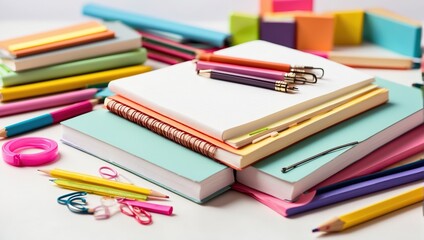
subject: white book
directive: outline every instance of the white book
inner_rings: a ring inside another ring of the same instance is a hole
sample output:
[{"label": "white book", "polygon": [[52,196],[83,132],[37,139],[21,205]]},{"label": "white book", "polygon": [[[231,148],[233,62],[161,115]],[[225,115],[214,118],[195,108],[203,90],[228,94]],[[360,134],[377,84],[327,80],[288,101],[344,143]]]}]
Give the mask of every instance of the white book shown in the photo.
[{"label": "white book", "polygon": [[231,47],[215,52],[215,54],[300,65],[305,65],[324,68],[325,72],[324,78],[318,80],[317,84],[307,84],[298,86],[299,90],[295,95],[249,86],[222,81],[218,81],[198,76],[193,62],[186,62],[143,74],[112,81],[109,86],[112,91],[137,103],[222,141],[246,134],[303,111],[368,85],[375,79],[371,76],[348,67],[314,55],[264,41],[257,40]]},{"label": "white book", "polygon": [[127,51],[139,48],[141,45],[141,36],[136,31],[125,25],[119,22],[105,22],[104,24],[109,29],[115,32],[115,38],[84,44],[67,48],[57,50],[19,58],[14,59],[2,58],[2,62],[13,71],[20,71],[42,67],[78,60],[100,56]]}]

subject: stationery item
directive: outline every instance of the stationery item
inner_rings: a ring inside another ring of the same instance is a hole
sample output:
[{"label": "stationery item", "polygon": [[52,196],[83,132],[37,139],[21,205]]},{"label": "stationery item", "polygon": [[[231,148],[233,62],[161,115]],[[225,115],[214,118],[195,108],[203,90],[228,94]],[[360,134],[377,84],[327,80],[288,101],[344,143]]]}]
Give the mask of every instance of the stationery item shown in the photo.
[{"label": "stationery item", "polygon": [[[331,125],[344,120],[387,101],[387,90],[379,88],[375,85],[366,87],[324,104],[310,109],[307,111],[292,116],[269,125],[256,134],[247,134],[238,138],[227,140],[225,143],[218,140],[145,107],[119,96],[110,97],[105,100],[105,105],[109,111],[149,129],[182,145],[211,158],[216,159],[229,166],[236,169],[244,168],[254,162],[286,147]],[[234,146],[240,148],[235,150]]]},{"label": "stationery item", "polygon": [[124,214],[130,217],[132,217],[139,223],[143,225],[148,225],[152,223],[152,217],[150,213],[139,207],[127,204],[120,204],[120,211]]},{"label": "stationery item", "polygon": [[156,32],[149,32],[138,30],[137,31],[141,34],[143,42],[144,47],[146,42],[152,45],[159,46],[163,47],[167,49],[171,49],[178,52],[188,54],[191,56],[191,59],[195,58],[199,53],[204,51],[208,51],[208,52],[217,50],[218,48],[210,46],[206,48],[199,48],[193,47],[189,45],[191,43],[187,42],[178,42],[175,40],[171,40]]},{"label": "stationery item", "polygon": [[311,0],[261,0],[260,3],[260,9],[261,15],[264,15],[271,12],[277,12],[298,11],[313,11],[313,1]]},{"label": "stationery item", "polygon": [[346,10],[344,11],[334,11],[330,13],[334,15],[334,45],[358,45],[362,43],[362,38],[364,19],[364,10]]},{"label": "stationery item", "polygon": [[0,116],[4,116],[19,113],[31,111],[69,104],[78,102],[94,98],[95,95],[99,89],[93,88],[91,89],[77,90],[75,91],[56,94],[37,98],[18,101],[0,105]]},{"label": "stationery item", "polygon": [[385,48],[410,57],[417,58],[421,57],[421,42],[422,26],[421,22],[416,21],[384,9],[367,9],[365,12],[364,26],[363,33],[364,40],[378,45]]},{"label": "stationery item", "polygon": [[80,75],[79,75],[45,81],[0,89],[0,101],[8,101],[26,98],[67,91],[90,87],[97,84],[106,84],[112,80],[132,75],[150,71],[152,67],[139,65],[125,67]]},{"label": "stationery item", "polygon": [[208,53],[203,53],[198,56],[198,60],[217,62],[222,63],[233,64],[250,67],[254,67],[267,69],[280,71],[287,72],[305,72],[315,74],[318,78],[322,78],[324,75],[324,69],[322,68],[310,66],[292,65],[284,63],[265,61],[257,60],[250,58],[246,58],[234,57],[225,55]]},{"label": "stationery item", "polygon": [[[326,200],[346,200],[355,197],[349,194],[333,195],[343,198],[331,198],[331,193],[329,198],[324,198],[314,199],[318,194],[318,189],[324,189],[328,186],[336,186],[341,182],[349,182],[349,180],[355,178],[359,179],[364,176],[372,174],[399,163],[406,159],[413,157],[420,158],[424,156],[413,156],[423,151],[424,147],[424,137],[422,133],[424,125],[419,126],[386,144],[364,157],[328,178],[299,196],[295,202],[291,202],[279,199],[251,188],[239,183],[233,185],[232,188],[248,195],[254,198],[283,216],[287,217],[299,213],[311,210],[308,204],[315,205],[315,207],[324,206],[332,203],[326,202]],[[391,182],[391,187],[404,184],[406,180],[410,179],[416,174],[412,171],[410,175],[406,174],[397,179],[403,180],[398,182],[395,177]],[[379,191],[388,185],[376,183],[378,184],[371,184],[368,190]],[[367,188],[362,188],[362,195],[367,194]],[[361,194],[361,191],[356,192]]]},{"label": "stationery item", "polygon": [[286,93],[293,93],[299,90],[298,88],[291,85],[285,81],[275,80],[250,76],[246,75],[228,72],[217,70],[198,70],[198,74],[203,77],[220,80],[252,86],[257,87],[273,90]]},{"label": "stationery item", "polygon": [[[134,184],[124,176],[120,174],[114,169],[110,167],[106,166],[103,166],[99,168],[99,173],[101,177],[107,179],[116,181],[121,182],[129,183],[130,184]],[[125,181],[121,181],[123,180],[121,178],[125,179]]]},{"label": "stationery item", "polygon": [[179,23],[163,19],[156,18],[115,8],[103,6],[98,4],[86,4],[83,8],[83,14],[89,16],[100,18],[106,20],[116,20],[135,28],[143,30],[144,29],[157,30],[177,34],[185,38],[210,44],[217,47],[222,47],[226,45],[229,37],[228,34]]},{"label": "stationery item", "polygon": [[[107,162],[133,173],[195,202],[202,203],[226,191],[235,180],[231,169],[162,137],[103,109],[99,109],[90,113],[62,122],[62,141],[66,144],[98,157]],[[108,129],[107,133],[103,129]]]},{"label": "stationery item", "polygon": [[117,22],[107,22],[103,24],[109,29],[115,33],[115,38],[79,45],[57,50],[24,57],[15,59],[9,59],[3,58],[2,61],[7,67],[14,71],[20,71],[49,66],[67,62],[96,57],[138,49],[141,45],[141,36],[135,31],[121,23]]},{"label": "stationery item", "polygon": [[156,51],[152,49],[148,49],[147,55],[149,60],[150,59],[155,60],[161,62],[171,65],[177,64],[182,62],[186,61],[186,60],[172,55],[157,51]]},{"label": "stationery item", "polygon": [[356,210],[352,212],[342,215],[328,222],[323,224],[316,228],[311,231],[315,232],[333,232],[342,231],[346,229],[357,225],[364,222],[410,205],[414,204],[423,200],[424,198],[424,187],[418,187],[388,199],[372,204],[361,209]]},{"label": "stationery item", "polygon": [[124,190],[129,192],[133,192],[143,194],[148,196],[152,196],[160,198],[169,198],[168,196],[153,190],[136,186],[135,185],[122,182],[119,182],[108,179],[104,179],[104,178],[86,174],[74,172],[66,170],[58,169],[51,170],[38,170],[49,175],[50,176],[63,179],[68,179],[70,180],[83,182],[87,183],[119,189]]},{"label": "stationery item", "polygon": [[100,71],[133,65],[142,64],[146,61],[147,55],[145,48],[140,48],[135,50],[126,52],[122,52],[103,56],[80,60],[34,69],[21,72],[13,72],[4,65],[0,63],[0,86],[6,87],[23,84],[65,77]]},{"label": "stationery item", "polygon": [[[424,175],[424,166],[422,160],[419,164],[413,163],[410,165],[418,165],[422,167],[416,167],[403,171],[398,170],[392,171],[387,170],[382,173],[378,173],[363,177],[360,179],[354,179],[336,184],[317,190],[317,193],[310,203],[300,206],[291,208],[286,211],[287,216],[291,216],[308,211],[357,197],[388,189],[408,183],[422,180]],[[379,177],[371,176],[373,175],[384,175]],[[386,172],[395,172],[393,173],[384,173]],[[330,189],[332,190],[327,190],[326,188]]]},{"label": "stationery item", "polygon": [[98,103],[97,98],[92,100],[88,100],[73,104],[64,108],[32,118],[10,125],[5,127],[0,130],[0,138],[6,138],[21,134],[26,132],[54,124],[90,111],[92,110],[94,105]]},{"label": "stationery item", "polygon": [[123,199],[119,199],[118,202],[123,204],[127,204],[133,206],[138,207],[147,211],[166,215],[172,215],[173,209],[173,207],[171,206],[164,205],[138,201],[134,200]]},{"label": "stationery item", "polygon": [[[237,180],[241,183],[258,190],[281,199],[293,200],[308,189],[363,157],[388,142],[423,123],[424,119],[422,104],[422,95],[417,89],[378,79],[376,84],[389,90],[389,102],[386,104],[326,129],[295,144],[237,173]],[[316,154],[341,144],[358,141],[359,143],[351,147],[344,148],[321,156],[298,169],[285,173],[280,172],[282,167],[291,165]]]},{"label": "stationery item", "polygon": [[[290,71],[291,64],[278,64],[278,62],[290,62],[295,65],[301,63],[312,66],[319,66],[327,70],[325,82],[321,83],[320,87],[305,85],[300,93],[291,95],[272,92],[257,88],[250,88],[218,81],[210,81],[199,76],[194,72],[194,63],[188,62],[153,71],[149,73],[111,82],[108,87],[114,92],[169,117],[181,122],[220,140],[225,140],[255,131],[275,122],[323,103],[368,85],[374,80],[371,76],[339,64],[289,48],[258,40],[217,51],[212,56],[207,54],[208,58],[231,59],[231,61],[242,58],[244,62],[240,61],[234,63],[241,65],[249,64],[256,67],[283,66],[283,70]],[[237,117],[228,118],[228,112],[233,112],[237,108]],[[198,111],[206,106],[208,106],[208,111]],[[316,70],[308,66],[306,70]],[[317,76],[323,75],[321,70]],[[186,108],[195,104],[196,107]],[[215,99],[211,103],[210,99]]]},{"label": "stationery item", "polygon": [[191,60],[195,58],[193,55],[171,49],[161,46],[149,43],[150,42],[144,42],[143,45],[146,48],[150,51],[151,50],[158,52],[159,52],[180,58],[184,60]]},{"label": "stationery item", "polygon": [[257,40],[259,39],[259,16],[255,14],[242,13],[234,12],[230,14],[229,20],[231,39],[231,44],[236,45],[250,41]]},{"label": "stationery item", "polygon": [[273,70],[252,67],[248,67],[232,64],[218,63],[214,62],[202,61],[196,61],[196,71],[203,70],[209,70],[207,69],[216,70],[230,72],[234,73],[248,75],[263,78],[278,80],[287,82],[292,83],[300,84],[309,83],[313,83],[317,82],[315,75],[306,73],[284,72]]},{"label": "stationery item", "polygon": [[308,14],[303,13],[301,14],[295,14],[296,26],[296,49],[303,50],[327,51],[331,51],[333,47],[334,43],[335,20],[332,15],[328,15],[307,13]]},{"label": "stationery item", "polygon": [[[85,198],[84,198],[80,196],[84,196],[88,193],[84,192],[73,192],[75,193],[67,194],[60,196],[57,200],[58,204],[66,205],[69,210],[74,213],[81,214],[93,214],[95,213],[95,209],[87,207],[87,202]],[[63,198],[67,198],[66,200]]]},{"label": "stationery item", "polygon": [[76,191],[82,191],[102,196],[113,197],[118,197],[131,199],[142,200],[148,200],[148,196],[139,193],[108,187],[94,184],[84,183],[86,182],[75,181],[67,179],[51,179],[51,181],[60,187],[63,188]]},{"label": "stationery item", "polygon": [[306,51],[331,60],[351,67],[362,68],[370,68],[393,69],[410,69],[419,62],[417,59],[405,56],[392,51],[386,49],[374,44],[368,43],[364,43],[357,46],[335,46],[333,50],[328,52],[312,51]]},{"label": "stationery item", "polygon": [[[47,138],[35,137],[27,137],[23,138],[16,138],[7,142],[2,146],[2,150],[3,160],[7,163],[13,166],[19,167],[26,166],[35,166],[44,165],[58,159],[58,147],[57,143],[53,140]],[[21,153],[20,151],[23,149],[32,149],[30,148],[40,149],[44,151],[33,153]]]},{"label": "stationery item", "polygon": [[93,21],[82,23],[62,28],[29,35],[21,37],[0,41],[0,57],[13,58],[22,57],[35,54],[59,49],[83,44],[108,39],[114,37],[114,32],[107,29],[107,27],[100,23]]},{"label": "stationery item", "polygon": [[294,16],[284,16],[273,14],[266,14],[261,17],[260,22],[260,39],[263,40],[284,46],[292,48],[296,48],[296,22]]}]

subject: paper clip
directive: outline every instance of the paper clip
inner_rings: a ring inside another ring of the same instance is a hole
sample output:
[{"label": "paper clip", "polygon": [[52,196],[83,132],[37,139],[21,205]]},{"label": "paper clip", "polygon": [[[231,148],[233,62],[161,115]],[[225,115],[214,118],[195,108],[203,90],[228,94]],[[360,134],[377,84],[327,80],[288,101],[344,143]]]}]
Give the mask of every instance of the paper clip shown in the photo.
[{"label": "paper clip", "polygon": [[74,192],[60,196],[57,200],[58,203],[62,205],[66,205],[68,209],[72,212],[80,214],[93,214],[94,212],[93,208],[88,208],[86,199],[83,196],[87,195],[87,192],[79,191],[81,192]]},{"label": "paper clip", "polygon": [[[106,166],[103,166],[99,168],[99,173],[101,177],[105,179],[114,180],[120,182],[125,182],[131,184],[133,184],[130,180],[121,174],[120,174],[114,169],[110,167]],[[120,178],[122,178],[126,181],[121,181],[123,180]]]},{"label": "paper clip", "polygon": [[100,199],[101,205],[94,208],[94,216],[96,220],[104,220],[109,218],[119,212],[119,205],[116,199],[113,198],[103,197]]},{"label": "paper clip", "polygon": [[152,217],[150,213],[141,208],[127,204],[120,204],[120,211],[124,214],[128,216],[132,217],[139,223],[143,225],[148,225],[152,223]]}]

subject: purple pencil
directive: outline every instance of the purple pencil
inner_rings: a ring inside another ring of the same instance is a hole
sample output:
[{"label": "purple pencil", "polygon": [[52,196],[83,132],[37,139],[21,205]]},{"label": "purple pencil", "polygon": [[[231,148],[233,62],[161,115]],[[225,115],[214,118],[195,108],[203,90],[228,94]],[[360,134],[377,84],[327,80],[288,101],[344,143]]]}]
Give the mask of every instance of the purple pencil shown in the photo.
[{"label": "purple pencil", "polygon": [[25,100],[18,101],[4,104],[0,106],[0,116],[12,115],[13,114],[31,111],[42,109],[74,103],[90,99],[94,97],[97,92],[97,88],[92,88],[90,89],[86,89],[52,95]]},{"label": "purple pencil", "polygon": [[252,86],[273,90],[283,92],[290,93],[294,92],[298,90],[297,88],[284,81],[257,77],[246,75],[227,72],[215,70],[199,70],[198,73],[200,76],[207,77],[213,79],[223,80],[225,81],[242,84]]}]

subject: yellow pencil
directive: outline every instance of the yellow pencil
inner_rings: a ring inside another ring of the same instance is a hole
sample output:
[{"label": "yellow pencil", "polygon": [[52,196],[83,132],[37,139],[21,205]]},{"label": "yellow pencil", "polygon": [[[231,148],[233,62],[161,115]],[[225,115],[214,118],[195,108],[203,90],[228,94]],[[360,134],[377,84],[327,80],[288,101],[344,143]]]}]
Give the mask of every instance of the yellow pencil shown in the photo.
[{"label": "yellow pencil", "polygon": [[346,214],[335,218],[324,224],[312,230],[312,232],[335,232],[342,231],[346,229],[359,224],[388,213],[421,201],[424,199],[424,187],[418,187],[418,188],[411,190],[396,196],[355,211]]},{"label": "yellow pencil", "polygon": [[52,170],[37,170],[49,175],[53,177],[64,179],[72,180],[82,182],[104,186],[142,194],[162,198],[169,198],[168,196],[153,190],[136,186],[131,184],[106,179],[96,176],[80,173],[59,169],[54,169]]},{"label": "yellow pencil", "polygon": [[129,199],[142,200],[147,200],[148,196],[138,193],[117,189],[109,187],[92,184],[75,181],[70,180],[66,179],[52,179],[51,181],[58,185],[60,187],[71,190],[78,191],[82,191],[102,196],[113,197],[117,197]]},{"label": "yellow pencil", "polygon": [[151,70],[150,66],[136,65],[134,66],[126,67],[109,70],[86,74],[51,80],[28,84],[4,88],[0,88],[0,101],[7,101],[36,96],[55,93],[84,88],[91,85],[106,83],[116,79],[146,72]]}]

